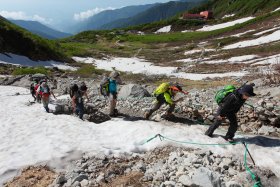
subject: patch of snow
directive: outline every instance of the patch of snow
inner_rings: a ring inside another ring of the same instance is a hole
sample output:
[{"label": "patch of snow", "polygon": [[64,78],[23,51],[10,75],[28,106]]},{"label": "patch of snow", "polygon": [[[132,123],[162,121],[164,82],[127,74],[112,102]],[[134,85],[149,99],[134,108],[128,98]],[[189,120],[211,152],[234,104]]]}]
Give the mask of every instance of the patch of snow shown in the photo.
[{"label": "patch of snow", "polygon": [[34,67],[43,66],[48,68],[55,67],[56,67],[63,70],[69,70],[74,71],[78,69],[73,67],[63,64],[65,63],[54,61],[34,61],[25,56],[18,55],[10,53],[8,53],[4,54],[0,53],[0,63],[5,64],[10,64],[20,66],[25,66]]},{"label": "patch of snow", "polygon": [[238,77],[243,76],[247,73],[245,72],[234,72],[222,73],[204,74],[192,73],[178,72],[178,68],[176,67],[166,67],[153,65],[153,64],[144,60],[136,58],[114,58],[106,60],[101,60],[97,59],[89,58],[74,57],[73,59],[79,62],[87,63],[91,63],[95,65],[98,69],[102,69],[106,70],[111,71],[114,69],[124,72],[130,72],[134,74],[158,75],[165,75],[170,77],[174,77],[193,80],[201,80],[206,78],[225,77],[236,76]]},{"label": "patch of snow", "polygon": [[0,78],[3,78],[12,77],[12,75],[0,75]]},{"label": "patch of snow", "polygon": [[199,31],[210,31],[224,28],[232,26],[238,24],[248,21],[252,19],[254,19],[254,17],[245,17],[247,18],[243,18],[236,20],[228,22],[215,25],[205,26],[203,28],[196,30]]},{"label": "patch of snow", "polygon": [[258,33],[253,34],[256,36],[262,35],[269,32],[279,29],[280,27],[274,27],[276,28],[267,29],[269,30],[262,31]]},{"label": "patch of snow", "polygon": [[235,14],[229,14],[231,15],[226,15],[222,17],[222,19],[235,16]]},{"label": "patch of snow", "polygon": [[176,61],[179,62],[185,62],[186,63],[191,62],[195,62],[197,60],[190,58],[186,58],[188,59],[181,59]]},{"label": "patch of snow", "polygon": [[167,33],[171,31],[171,25],[167,26],[166,26],[156,31],[155,33]]},{"label": "patch of snow", "polygon": [[273,12],[279,11],[280,10],[280,6],[279,8],[275,9]]},{"label": "patch of snow", "polygon": [[258,61],[256,63],[252,64],[252,66],[257,65],[269,65],[280,64],[280,54],[276,55],[274,55],[269,57],[261,58],[263,59],[258,59]]},{"label": "patch of snow", "polygon": [[[45,112],[41,104],[36,104],[28,106],[24,103],[34,99],[29,95],[22,95],[30,93],[28,89],[18,87],[6,86],[0,86],[1,108],[0,106],[1,125],[0,138],[0,182],[4,175],[11,171],[20,169],[27,166],[42,162],[51,161],[56,158],[62,158],[75,151],[89,152],[93,155],[98,153],[113,154],[117,154],[123,152],[136,153],[154,149],[156,147],[167,145],[174,145],[174,143],[157,139],[143,145],[142,143],[159,133],[167,137],[182,141],[205,143],[224,143],[223,137],[211,138],[203,134],[207,130],[207,126],[201,125],[185,125],[175,124],[169,125],[164,122],[140,121],[125,121],[121,119],[114,119],[101,124],[96,124],[80,120],[79,118],[68,115],[55,115]],[[249,150],[256,162],[256,166],[269,169],[276,174],[280,178],[280,147],[272,144],[272,137],[270,146],[260,146],[258,139],[249,145]],[[241,144],[226,146],[202,146],[187,144],[176,144],[181,146],[193,148],[200,148],[205,151],[210,150],[214,153],[224,156],[231,156],[243,160],[244,146]],[[237,135],[236,138],[255,138],[254,136],[243,136]],[[18,92],[22,94],[17,96],[10,96]],[[62,164],[57,160],[56,167]],[[217,129],[217,133],[225,133]],[[280,141],[275,138],[275,143]]]},{"label": "patch of snow", "polygon": [[195,50],[187,51],[183,54],[188,55],[197,53],[206,52],[212,52],[217,50],[214,49],[198,49],[200,50]]},{"label": "patch of snow", "polygon": [[248,61],[258,57],[257,55],[243,55],[245,56],[240,56],[232,57],[228,59],[224,60],[219,60],[205,61],[202,63],[209,64],[216,64],[231,63],[253,63],[250,61]]},{"label": "patch of snow", "polygon": [[260,45],[276,41],[280,40],[280,30],[274,32],[273,33],[266,36],[263,36],[256,39],[243,41],[235,43],[224,47],[223,49],[227,49],[242,48],[247,47]]},{"label": "patch of snow", "polygon": [[239,33],[231,36],[235,37],[239,37],[245,34],[256,31],[253,29],[254,30],[249,30],[242,33]]},{"label": "patch of snow", "polygon": [[233,57],[228,59],[229,62],[234,63],[238,62],[242,62],[246,61],[251,60],[258,57],[258,55],[242,55],[244,56],[239,56]]},{"label": "patch of snow", "polygon": [[185,30],[180,32],[183,32],[181,33],[193,32],[193,30]]}]

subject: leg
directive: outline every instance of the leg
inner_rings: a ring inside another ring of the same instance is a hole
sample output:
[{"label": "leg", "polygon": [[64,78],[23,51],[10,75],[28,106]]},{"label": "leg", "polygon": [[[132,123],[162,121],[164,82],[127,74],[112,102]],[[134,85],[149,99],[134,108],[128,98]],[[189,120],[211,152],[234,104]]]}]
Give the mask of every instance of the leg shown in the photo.
[{"label": "leg", "polygon": [[115,116],[115,111],[117,100],[116,93],[111,93],[109,97],[110,97],[110,102],[109,115],[111,116]]},{"label": "leg", "polygon": [[45,108],[46,112],[49,112],[48,104],[49,102],[48,98],[42,98],[43,107]]},{"label": "leg", "polygon": [[168,110],[167,111],[167,115],[171,115],[175,108],[175,104],[171,104],[173,105],[170,105]]},{"label": "leg", "polygon": [[83,120],[84,108],[83,103],[78,103],[76,107],[76,113],[79,117],[79,118]]},{"label": "leg", "polygon": [[222,121],[216,118],[215,122],[211,125],[205,133],[205,135],[208,135],[206,136],[212,137],[213,134],[216,129],[220,126]]},{"label": "leg", "polygon": [[230,124],[230,125],[227,133],[225,138],[232,139],[233,139],[234,136],[236,131],[237,131],[238,126],[236,114],[230,114],[228,115],[227,116],[228,120],[229,118]]},{"label": "leg", "polygon": [[144,118],[149,119],[149,118],[152,114],[154,112],[160,108],[163,103],[159,101],[156,101],[156,102],[153,107],[154,108],[150,109],[147,113],[146,111]]}]

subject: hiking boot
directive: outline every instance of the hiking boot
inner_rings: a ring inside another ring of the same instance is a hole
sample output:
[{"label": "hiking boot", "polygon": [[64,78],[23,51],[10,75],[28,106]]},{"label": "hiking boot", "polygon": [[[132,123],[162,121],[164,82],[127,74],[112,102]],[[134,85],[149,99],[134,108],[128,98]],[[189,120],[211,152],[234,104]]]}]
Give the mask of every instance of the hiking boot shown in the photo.
[{"label": "hiking boot", "polygon": [[144,114],[144,118],[148,120],[150,116],[149,112],[147,112]]},{"label": "hiking boot", "polygon": [[209,129],[204,133],[204,134],[212,138],[213,137],[213,133],[211,133]]},{"label": "hiking boot", "polygon": [[234,139],[233,138],[225,137],[225,140],[229,142],[234,142]]}]

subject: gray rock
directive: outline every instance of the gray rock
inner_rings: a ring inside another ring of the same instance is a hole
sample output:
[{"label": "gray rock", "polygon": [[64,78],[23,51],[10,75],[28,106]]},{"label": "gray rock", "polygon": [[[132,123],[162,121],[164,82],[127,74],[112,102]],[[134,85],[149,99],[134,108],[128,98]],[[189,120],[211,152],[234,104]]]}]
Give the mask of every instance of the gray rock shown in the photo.
[{"label": "gray rock", "polygon": [[163,187],[175,187],[176,183],[177,182],[171,181],[166,181],[160,185]]},{"label": "gray rock", "polygon": [[89,182],[89,181],[85,179],[80,182],[81,187],[85,187],[88,186]]},{"label": "gray rock", "polygon": [[241,187],[243,186],[238,183],[239,182],[232,181],[228,181],[230,182],[226,182],[226,187]]},{"label": "gray rock", "polygon": [[88,176],[84,174],[82,174],[80,175],[73,180],[73,183],[77,182],[76,181],[80,182],[85,179],[86,180],[88,180]]},{"label": "gray rock", "polygon": [[192,186],[193,184],[192,180],[191,179],[188,175],[183,175],[179,177],[178,182],[182,183],[184,186]]},{"label": "gray rock", "polygon": [[258,134],[263,135],[270,135],[268,134],[272,133],[276,132],[276,129],[270,126],[266,126],[264,125],[258,130]]},{"label": "gray rock", "polygon": [[192,181],[193,181],[195,185],[206,187],[221,187],[221,183],[220,176],[217,174],[211,171],[208,168],[202,167],[196,170],[195,169],[194,175],[192,177]]},{"label": "gray rock", "polygon": [[138,98],[149,97],[151,96],[147,90],[140,85],[136,84],[129,84],[124,86],[120,89],[120,90],[118,94],[118,97],[121,98],[135,97]]}]

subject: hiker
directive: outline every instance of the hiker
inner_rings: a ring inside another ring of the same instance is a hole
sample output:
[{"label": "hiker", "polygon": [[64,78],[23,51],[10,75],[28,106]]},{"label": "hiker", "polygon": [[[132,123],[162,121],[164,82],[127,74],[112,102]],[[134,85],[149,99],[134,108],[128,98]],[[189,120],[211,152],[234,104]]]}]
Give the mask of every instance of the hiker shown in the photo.
[{"label": "hiker", "polygon": [[120,74],[118,72],[114,71],[110,73],[108,81],[108,93],[110,102],[109,115],[109,116],[114,117],[116,117],[118,114],[118,112],[116,108],[117,100],[117,84],[121,84],[122,82],[120,78]]},{"label": "hiker", "polygon": [[233,141],[233,139],[237,130],[238,126],[236,113],[238,112],[248,98],[256,95],[253,91],[253,84],[249,85],[244,85],[238,89],[234,90],[226,95],[225,96],[219,104],[219,107],[217,111],[216,118],[215,122],[213,123],[205,133],[206,136],[212,137],[215,130],[216,129],[221,125],[222,121],[225,117],[230,121],[230,125],[225,137],[225,140],[229,141]]},{"label": "hiker", "polygon": [[147,119],[152,115],[152,113],[159,109],[163,104],[167,104],[169,105],[169,109],[167,111],[165,115],[166,118],[169,118],[173,116],[173,114],[172,114],[175,108],[175,104],[183,100],[183,98],[181,98],[177,100],[173,100],[173,99],[176,95],[179,92],[183,92],[181,93],[187,94],[187,92],[182,91],[182,87],[177,84],[174,85],[170,83],[162,83],[153,93],[156,98],[156,102],[153,107],[152,109],[145,113],[144,118]]},{"label": "hiker", "polygon": [[46,81],[42,81],[40,85],[36,91],[36,96],[37,98],[39,94],[41,95],[41,99],[43,104],[44,109],[45,107],[46,112],[49,112],[48,104],[49,104],[50,95],[51,95],[56,99],[55,95],[54,94],[50,89],[49,86],[48,86]]},{"label": "hiker", "polygon": [[89,100],[87,93],[87,87],[85,83],[86,82],[82,82],[80,87],[76,84],[73,85],[70,90],[70,96],[72,100],[73,112],[77,115],[78,115],[81,120],[83,120],[84,111],[84,107],[83,96],[84,96]]},{"label": "hiker", "polygon": [[35,86],[38,85],[38,81],[39,83],[38,79],[35,79],[34,82],[31,83],[30,88],[30,92],[33,98],[34,98],[34,103],[36,100],[36,91]]}]

